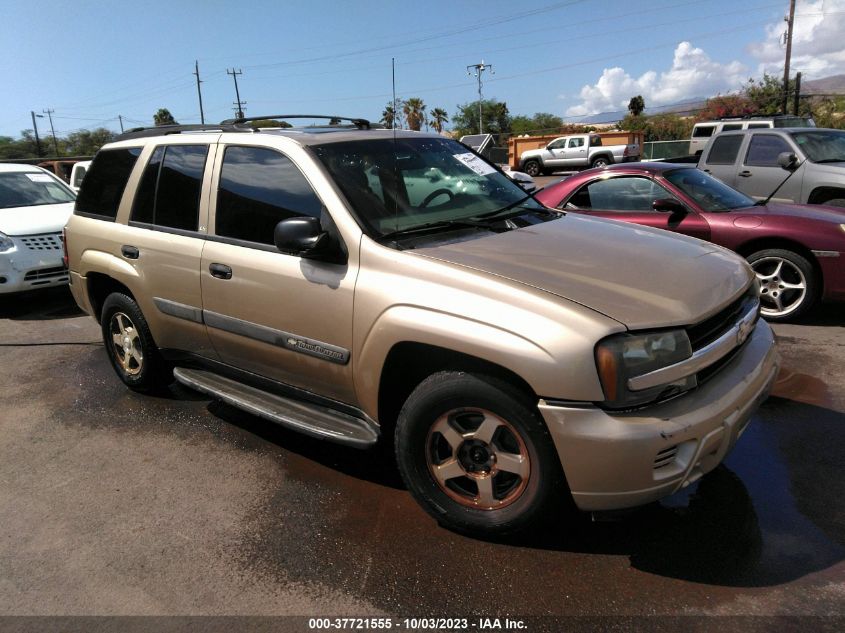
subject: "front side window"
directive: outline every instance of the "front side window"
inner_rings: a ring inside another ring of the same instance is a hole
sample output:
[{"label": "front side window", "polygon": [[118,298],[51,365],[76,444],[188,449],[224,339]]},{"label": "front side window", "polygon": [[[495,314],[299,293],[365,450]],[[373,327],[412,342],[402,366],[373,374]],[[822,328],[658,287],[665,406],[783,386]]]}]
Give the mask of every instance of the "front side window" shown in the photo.
[{"label": "front side window", "polygon": [[551,150],[556,149],[561,149],[565,148],[566,144],[566,139],[559,139],[552,142],[548,145],[547,149]]},{"label": "front side window", "polygon": [[323,205],[302,173],[290,159],[276,151],[265,148],[232,146],[225,149],[217,197],[215,232],[219,236],[261,244],[273,245],[275,226],[284,219],[304,216],[321,217]]},{"label": "front side window", "polygon": [[567,201],[564,208],[569,209],[587,209],[607,211],[632,212],[649,212],[653,211],[652,203],[657,199],[671,197],[663,187],[648,178],[636,176],[632,177],[620,177],[595,180],[583,186],[572,196]]},{"label": "front side window", "polygon": [[727,136],[717,137],[714,141],[707,158],[706,164],[734,164],[744,137],[741,135],[729,135]]},{"label": "front side window", "polygon": [[715,128],[716,127],[711,125],[709,126],[695,126],[693,132],[693,138],[706,138],[712,136]]},{"label": "front side window", "polygon": [[157,147],[145,168],[133,206],[131,220],[156,226],[191,231],[197,231],[201,185],[208,151],[208,145],[172,145]]},{"label": "front side window", "polygon": [[704,172],[694,168],[689,168],[670,171],[664,174],[665,179],[697,203],[706,212],[721,212],[739,208],[751,207],[755,204],[752,199],[728,186]]},{"label": "front side window", "polygon": [[142,151],[140,147],[99,150],[88,170],[84,184],[79,193],[76,201],[75,212],[95,215],[108,219],[114,220],[117,214],[121,198],[133,168]]},{"label": "front side window", "polygon": [[778,160],[778,155],[783,152],[790,152],[793,150],[786,141],[777,135],[769,134],[754,134],[751,139],[745,161],[745,165],[753,166],[779,167]]},{"label": "front side window", "polygon": [[31,172],[6,172],[0,173],[0,208],[7,208],[57,204],[74,201],[74,194],[69,190],[54,177],[41,171]]}]

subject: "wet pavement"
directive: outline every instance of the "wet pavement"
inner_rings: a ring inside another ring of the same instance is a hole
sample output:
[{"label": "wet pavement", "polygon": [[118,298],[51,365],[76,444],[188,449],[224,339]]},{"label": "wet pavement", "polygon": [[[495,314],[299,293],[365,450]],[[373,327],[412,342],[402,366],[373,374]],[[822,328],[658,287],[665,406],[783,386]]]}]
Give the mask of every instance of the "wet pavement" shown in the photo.
[{"label": "wet pavement", "polygon": [[[100,344],[96,322],[77,312],[65,290],[0,305],[0,615],[101,614],[253,614],[442,616],[845,615],[845,309],[827,305],[800,324],[775,326],[785,366],[772,398],[764,404],[724,465],[688,489],[662,502],[594,522],[587,516],[561,523],[550,516],[550,526],[533,536],[499,543],[470,538],[444,530],[416,506],[385,457],[311,440],[177,386],[166,399],[129,393],[113,374]],[[817,631],[819,622],[800,618],[791,628]]]}]

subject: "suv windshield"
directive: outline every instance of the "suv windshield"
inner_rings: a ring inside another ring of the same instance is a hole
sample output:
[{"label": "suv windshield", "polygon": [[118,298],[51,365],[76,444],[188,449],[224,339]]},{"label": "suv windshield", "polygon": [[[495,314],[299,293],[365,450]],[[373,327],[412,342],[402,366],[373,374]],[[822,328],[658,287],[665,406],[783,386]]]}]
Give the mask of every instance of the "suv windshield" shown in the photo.
[{"label": "suv windshield", "polygon": [[8,208],[55,204],[75,201],[74,193],[58,182],[55,178],[43,172],[8,172],[0,174],[0,208]]},{"label": "suv windshield", "polygon": [[540,211],[545,209],[509,178],[456,141],[438,138],[401,138],[387,138],[331,143],[316,146],[312,148],[342,191],[367,230],[375,237],[437,223],[448,223],[483,216],[489,216],[510,207]]},{"label": "suv windshield", "polygon": [[792,137],[811,162],[845,162],[845,132],[828,130],[793,132]]},{"label": "suv windshield", "polygon": [[754,205],[754,200],[724,184],[720,181],[697,169],[691,168],[668,171],[663,175],[668,181],[696,202],[706,212],[718,212],[727,211],[738,208],[750,207]]}]

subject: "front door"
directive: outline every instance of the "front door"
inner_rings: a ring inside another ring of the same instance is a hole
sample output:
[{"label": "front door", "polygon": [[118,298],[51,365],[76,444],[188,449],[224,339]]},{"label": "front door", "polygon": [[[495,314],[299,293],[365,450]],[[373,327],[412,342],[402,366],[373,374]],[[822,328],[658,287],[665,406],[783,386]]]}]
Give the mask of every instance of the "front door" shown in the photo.
[{"label": "front door", "polygon": [[287,156],[272,148],[245,144],[220,146],[215,177],[216,190],[208,241],[203,252],[201,272],[204,318],[212,341],[223,362],[247,371],[348,403],[354,403],[351,366],[353,293],[358,264],[334,264],[283,254],[272,244],[276,223],[289,217],[306,216],[320,217],[325,228],[332,219],[301,169]]},{"label": "front door", "polygon": [[796,153],[787,141],[777,134],[755,133],[751,138],[743,163],[738,173],[735,187],[747,195],[758,200],[763,200],[775,192],[772,200],[782,202],[793,202],[800,201],[803,170],[790,176],[790,172],[782,168],[778,163],[778,155],[783,152]]}]

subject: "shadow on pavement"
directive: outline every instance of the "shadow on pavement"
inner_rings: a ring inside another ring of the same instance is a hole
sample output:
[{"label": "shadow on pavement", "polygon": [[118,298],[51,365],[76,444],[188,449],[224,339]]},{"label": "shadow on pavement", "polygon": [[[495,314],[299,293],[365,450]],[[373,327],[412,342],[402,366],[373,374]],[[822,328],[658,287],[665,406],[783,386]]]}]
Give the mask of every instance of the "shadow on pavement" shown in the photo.
[{"label": "shadow on pavement", "polygon": [[75,302],[69,289],[65,286],[5,295],[0,295],[0,319],[25,320],[48,320],[69,318],[84,315]]}]

